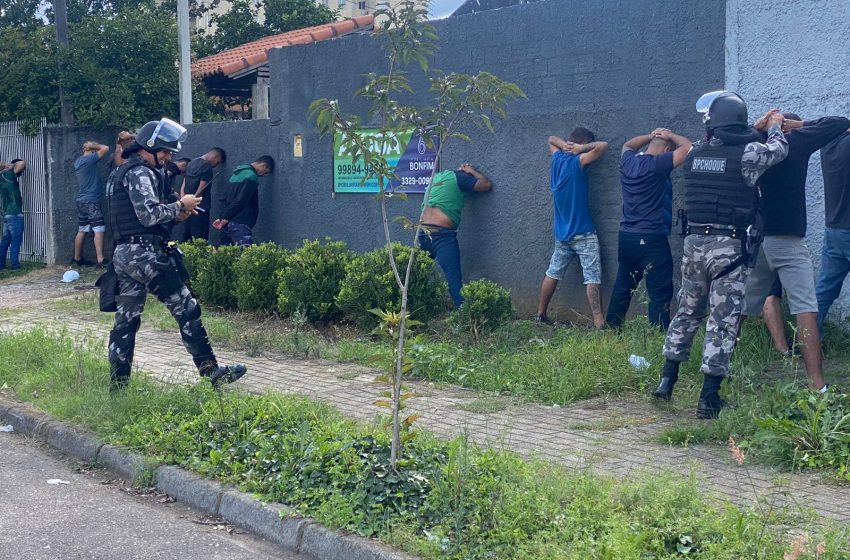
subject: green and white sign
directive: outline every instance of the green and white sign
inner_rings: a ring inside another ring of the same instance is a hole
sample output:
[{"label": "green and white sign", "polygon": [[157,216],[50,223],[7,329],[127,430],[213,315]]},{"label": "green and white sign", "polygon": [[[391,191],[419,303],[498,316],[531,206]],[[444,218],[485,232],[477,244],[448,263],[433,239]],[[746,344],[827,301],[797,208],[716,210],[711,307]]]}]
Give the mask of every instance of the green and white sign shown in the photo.
[{"label": "green and white sign", "polygon": [[[435,166],[438,143],[435,138],[433,147],[428,147],[425,141],[411,130],[395,132],[388,140],[384,148],[386,158],[398,177],[392,180],[386,190],[411,193],[424,193],[429,184]],[[363,182],[364,177],[368,174],[368,169],[361,159],[353,160],[346,154],[342,144],[342,135],[337,132],[334,137],[334,154],[333,158],[334,174],[334,193],[379,193],[378,178],[370,178]],[[367,138],[373,139],[374,149],[378,151],[380,140],[380,131],[376,129],[361,129],[357,132]]]}]

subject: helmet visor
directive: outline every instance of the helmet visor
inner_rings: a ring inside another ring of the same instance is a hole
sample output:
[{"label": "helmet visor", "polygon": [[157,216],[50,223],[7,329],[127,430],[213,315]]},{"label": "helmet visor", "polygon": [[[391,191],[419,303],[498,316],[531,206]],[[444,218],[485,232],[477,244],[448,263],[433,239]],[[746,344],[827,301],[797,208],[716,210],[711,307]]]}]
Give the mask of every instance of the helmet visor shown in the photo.
[{"label": "helmet visor", "polygon": [[715,100],[722,95],[731,93],[725,90],[718,90],[712,92],[706,93],[699,98],[696,103],[696,111],[700,113],[707,113]]},{"label": "helmet visor", "polygon": [[158,123],[151,137],[148,142],[148,146],[153,146],[158,139],[166,143],[176,143],[176,151],[180,150],[182,142],[186,140],[187,136],[187,130],[181,125],[167,118],[162,118]]}]

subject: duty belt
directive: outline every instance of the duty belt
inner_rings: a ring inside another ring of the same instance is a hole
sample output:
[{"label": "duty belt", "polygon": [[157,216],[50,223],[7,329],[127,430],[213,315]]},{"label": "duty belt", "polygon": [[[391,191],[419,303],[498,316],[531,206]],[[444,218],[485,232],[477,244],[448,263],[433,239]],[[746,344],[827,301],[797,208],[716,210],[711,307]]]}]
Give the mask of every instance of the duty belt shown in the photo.
[{"label": "duty belt", "polygon": [[747,237],[747,230],[745,229],[731,228],[733,229],[717,228],[709,225],[701,226],[688,225],[685,229],[685,235],[710,235],[731,237],[732,238],[745,240]]},{"label": "duty belt", "polygon": [[162,236],[145,234],[146,235],[135,235],[121,239],[116,242],[116,245],[128,243],[129,244],[138,244],[156,247],[164,247],[166,239]]}]

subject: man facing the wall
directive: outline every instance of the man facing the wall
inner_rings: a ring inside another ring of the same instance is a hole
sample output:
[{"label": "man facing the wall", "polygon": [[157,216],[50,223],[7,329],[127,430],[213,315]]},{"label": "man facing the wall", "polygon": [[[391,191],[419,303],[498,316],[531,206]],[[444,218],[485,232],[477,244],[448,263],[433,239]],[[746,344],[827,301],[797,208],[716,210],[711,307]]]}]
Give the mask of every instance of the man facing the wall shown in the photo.
[{"label": "man facing the wall", "polygon": [[850,269],[850,131],[849,129],[821,149],[821,161],[824,185],[826,214],[820,274],[817,281],[816,292],[818,307],[818,325],[820,333],[823,334],[823,325],[830,308],[840,293],[845,279]]},{"label": "man facing the wall", "polygon": [[259,194],[258,189],[259,177],[267,175],[273,171],[275,166],[274,159],[267,154],[258,158],[251,165],[242,165],[235,168],[225,189],[225,195],[222,200],[220,216],[212,224],[213,228],[221,231],[215,246],[228,245],[235,245],[246,247],[254,243],[252,229],[257,221],[259,213]]},{"label": "man facing the wall", "polygon": [[14,159],[8,164],[0,163],[0,212],[3,217],[2,228],[2,238],[0,238],[0,271],[6,267],[6,255],[11,250],[10,257],[12,270],[20,268],[20,249],[22,244],[24,229],[24,218],[22,208],[22,198],[19,181],[19,177],[26,170],[26,162],[21,159]]},{"label": "man facing the wall", "polygon": [[[783,127],[788,143],[788,155],[783,162],[765,172],[760,181],[764,227],[764,238],[756,265],[747,282],[746,299],[746,315],[761,315],[764,303],[775,280],[778,275],[787,295],[791,314],[795,316],[797,325],[797,336],[811,389],[826,390],[822,367],[821,343],[818,328],[818,303],[815,290],[813,262],[804,241],[807,225],[806,182],[809,159],[814,152],[820,149],[849,128],[850,120],[843,117],[825,117],[812,121],[803,121],[795,114],[783,113]],[[761,119],[755,126],[762,131],[768,126],[766,119]]]},{"label": "man facing the wall", "polygon": [[[624,144],[620,164],[620,178],[623,202],[618,244],[618,270],[605,322],[616,329],[621,326],[630,305],[632,294],[645,274],[647,292],[649,296],[648,318],[650,323],[665,331],[669,325],[670,317],[669,305],[673,295],[673,260],[668,238],[672,229],[672,184],[670,175],[673,170],[683,164],[692,145],[689,139],[661,127],[650,133],[633,138]],[[645,145],[647,150],[638,153]]]},{"label": "man facing the wall", "polygon": [[579,257],[594,325],[600,329],[604,324],[600,295],[601,273],[599,246],[595,228],[591,218],[588,203],[588,183],[585,169],[604,154],[608,147],[608,142],[596,141],[593,132],[583,127],[577,127],[571,133],[568,141],[555,136],[549,136],[548,145],[551,156],[550,183],[554,206],[554,230],[556,245],[542,283],[538,308],[535,323],[548,323],[547,310],[552,297],[566,269],[575,256]]},{"label": "man facing the wall", "polygon": [[181,198],[187,194],[193,194],[197,197],[202,198],[201,204],[198,208],[198,213],[175,225],[172,235],[178,242],[188,241],[195,238],[208,239],[210,221],[209,214],[212,199],[211,184],[213,177],[213,170],[226,161],[226,155],[223,149],[214,147],[202,156],[194,159],[186,166],[183,182],[179,194]]},{"label": "man facing the wall", "polygon": [[462,285],[462,273],[457,233],[467,193],[488,192],[492,187],[492,182],[469,163],[463,163],[457,171],[442,171],[435,174],[428,192],[427,200],[423,200],[420,220],[423,227],[418,236],[418,246],[436,260],[445,275],[451,297],[456,309],[462,305],[463,299],[460,292]]},{"label": "man facing the wall", "polygon": [[76,201],[78,217],[78,230],[74,242],[74,256],[72,264],[79,266],[87,266],[93,264],[83,259],[83,245],[88,232],[93,232],[95,250],[97,259],[96,264],[100,267],[104,266],[103,244],[105,228],[104,218],[101,208],[102,184],[98,169],[98,162],[109,153],[109,147],[89,140],[82,145],[82,154],[74,163],[75,174],[79,189],[79,193]]}]

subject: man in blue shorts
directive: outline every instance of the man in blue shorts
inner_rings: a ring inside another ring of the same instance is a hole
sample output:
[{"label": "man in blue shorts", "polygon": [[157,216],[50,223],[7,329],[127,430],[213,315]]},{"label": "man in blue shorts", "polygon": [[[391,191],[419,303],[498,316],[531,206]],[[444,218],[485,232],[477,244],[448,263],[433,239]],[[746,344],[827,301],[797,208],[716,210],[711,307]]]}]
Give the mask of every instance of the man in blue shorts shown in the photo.
[{"label": "man in blue shorts", "polygon": [[79,190],[79,194],[76,200],[78,215],[78,230],[74,242],[74,258],[71,264],[79,266],[88,266],[93,264],[83,259],[82,253],[85,237],[89,232],[93,232],[95,249],[98,266],[104,266],[103,244],[105,228],[105,223],[101,208],[102,183],[98,170],[98,162],[109,153],[109,147],[89,140],[82,145],[83,154],[74,162],[74,168]]},{"label": "man in blue shorts", "polygon": [[548,143],[551,156],[550,188],[553,196],[554,210],[554,230],[556,245],[542,284],[536,323],[548,323],[547,309],[553,295],[568,266],[574,257],[578,256],[582,269],[586,291],[595,327],[600,328],[604,325],[600,295],[601,271],[598,239],[592,222],[588,205],[588,183],[585,169],[604,154],[608,147],[608,142],[596,141],[592,131],[578,126],[566,140],[553,136],[549,136]]}]

